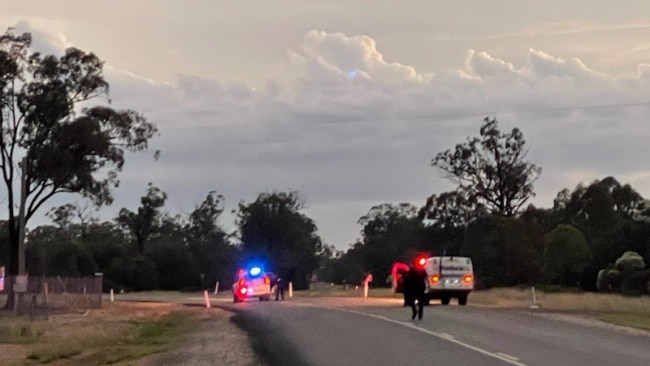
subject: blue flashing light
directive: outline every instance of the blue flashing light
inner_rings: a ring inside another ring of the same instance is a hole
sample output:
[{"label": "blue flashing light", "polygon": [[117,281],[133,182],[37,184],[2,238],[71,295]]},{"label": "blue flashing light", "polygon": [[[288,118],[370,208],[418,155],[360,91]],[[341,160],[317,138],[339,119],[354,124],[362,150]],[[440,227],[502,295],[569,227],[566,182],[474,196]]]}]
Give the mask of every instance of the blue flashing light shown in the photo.
[{"label": "blue flashing light", "polygon": [[249,274],[252,276],[256,276],[260,275],[262,271],[260,267],[253,267],[249,270]]}]

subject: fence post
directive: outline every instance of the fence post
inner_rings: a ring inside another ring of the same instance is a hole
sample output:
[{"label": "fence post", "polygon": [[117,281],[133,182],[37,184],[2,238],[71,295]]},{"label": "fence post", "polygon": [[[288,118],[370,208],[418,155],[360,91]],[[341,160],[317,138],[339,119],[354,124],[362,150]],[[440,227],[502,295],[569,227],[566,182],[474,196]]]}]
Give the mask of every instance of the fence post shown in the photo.
[{"label": "fence post", "polygon": [[45,282],[43,282],[43,287],[44,305],[47,307],[49,304],[49,291],[48,284],[45,280]]}]

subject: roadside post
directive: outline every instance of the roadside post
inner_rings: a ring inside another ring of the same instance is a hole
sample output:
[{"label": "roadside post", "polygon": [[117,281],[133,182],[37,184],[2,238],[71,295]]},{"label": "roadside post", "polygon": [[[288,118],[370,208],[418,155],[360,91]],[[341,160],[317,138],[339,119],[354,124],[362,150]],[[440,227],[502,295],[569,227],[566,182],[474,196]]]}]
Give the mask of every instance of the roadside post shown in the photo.
[{"label": "roadside post", "polygon": [[114,301],[114,290],[112,287],[110,290],[110,302],[113,303]]},{"label": "roadside post", "polygon": [[204,296],[205,304],[206,308],[211,308],[211,303],[209,297],[208,291],[206,290],[204,290]]},{"label": "roadside post", "polygon": [[540,307],[536,300],[536,295],[534,285],[532,288],[531,286],[532,298],[532,302],[533,302],[531,306],[530,307],[535,309]]},{"label": "roadside post", "polygon": [[289,294],[289,298],[292,298],[293,296],[293,286],[292,282],[289,282],[289,290],[288,288]]},{"label": "roadside post", "polygon": [[371,273],[365,277],[363,285],[364,286],[363,290],[363,294],[364,298],[367,298],[368,296],[369,287],[369,283],[373,281],[373,277]]},{"label": "roadside post", "polygon": [[219,281],[217,281],[215,286],[214,295],[217,295],[218,294],[219,286]]}]

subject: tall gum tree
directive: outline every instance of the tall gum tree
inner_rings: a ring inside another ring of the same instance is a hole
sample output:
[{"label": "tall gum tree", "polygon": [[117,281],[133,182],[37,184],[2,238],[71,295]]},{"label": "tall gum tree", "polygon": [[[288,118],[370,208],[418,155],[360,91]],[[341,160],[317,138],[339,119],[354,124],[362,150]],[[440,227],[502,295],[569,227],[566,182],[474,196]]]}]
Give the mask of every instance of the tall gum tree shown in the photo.
[{"label": "tall gum tree", "polygon": [[[130,110],[118,110],[99,104],[96,100],[107,100],[109,85],[102,75],[103,63],[95,54],[69,47],[62,56],[43,55],[30,49],[32,41],[31,33],[16,35],[10,27],[0,38],[0,170],[6,203],[10,248],[8,275],[17,275],[19,267],[19,243],[26,224],[46,201],[60,193],[81,194],[99,205],[112,203],[111,189],[118,185],[117,175],[125,163],[125,151],[145,151],[149,141],[157,132],[157,128],[137,112]],[[6,307],[13,307],[13,296],[9,296]],[[14,289],[9,282],[10,292]]]},{"label": "tall gum tree", "polygon": [[448,180],[458,185],[457,192],[462,195],[470,206],[484,206],[490,213],[502,216],[514,216],[530,198],[534,196],[533,185],[541,173],[541,168],[528,161],[523,134],[518,128],[513,128],[511,132],[501,132],[496,119],[485,118],[480,130],[480,136],[472,138],[465,142],[456,145],[454,149],[439,153],[432,161],[432,165],[438,168]]}]

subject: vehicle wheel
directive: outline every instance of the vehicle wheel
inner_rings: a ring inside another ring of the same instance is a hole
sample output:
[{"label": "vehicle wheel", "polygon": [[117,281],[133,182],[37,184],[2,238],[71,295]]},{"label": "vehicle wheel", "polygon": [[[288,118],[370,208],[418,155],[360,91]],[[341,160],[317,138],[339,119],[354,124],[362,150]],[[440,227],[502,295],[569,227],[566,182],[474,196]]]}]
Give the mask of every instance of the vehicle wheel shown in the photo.
[{"label": "vehicle wheel", "polygon": [[464,306],[467,304],[468,295],[466,294],[462,295],[461,294],[458,298],[458,303],[459,305]]},{"label": "vehicle wheel", "polygon": [[240,302],[240,301],[236,295],[233,295],[233,299],[234,303],[236,303]]},{"label": "vehicle wheel", "polygon": [[424,299],[423,304],[423,305],[428,306],[430,305],[430,301],[431,299],[427,297],[427,298]]},{"label": "vehicle wheel", "polygon": [[441,299],[441,304],[444,305],[449,305],[451,298],[448,296],[443,296]]}]

